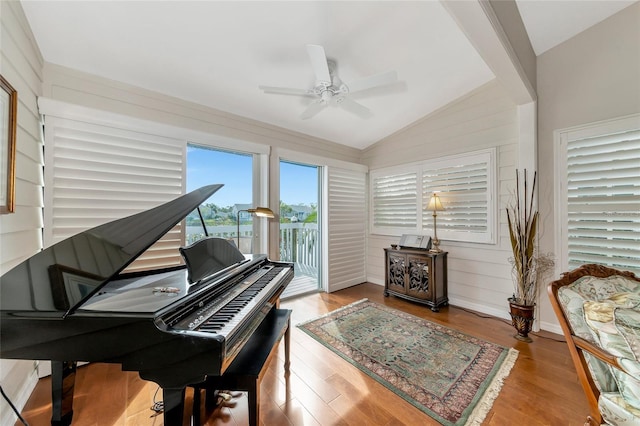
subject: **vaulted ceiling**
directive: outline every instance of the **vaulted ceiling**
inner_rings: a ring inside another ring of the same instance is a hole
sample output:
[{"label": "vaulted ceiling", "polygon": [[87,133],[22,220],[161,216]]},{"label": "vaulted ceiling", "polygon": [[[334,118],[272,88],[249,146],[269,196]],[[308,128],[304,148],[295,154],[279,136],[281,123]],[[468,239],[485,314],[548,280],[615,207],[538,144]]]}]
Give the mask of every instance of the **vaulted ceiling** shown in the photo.
[{"label": "vaulted ceiling", "polygon": [[[24,10],[43,56],[46,61],[133,85],[356,148],[365,148],[495,78],[492,68],[486,63],[440,1],[302,1],[292,2],[260,1],[55,1],[22,0]],[[534,51],[538,55],[634,2],[608,0],[540,1],[518,0],[517,4]],[[339,106],[331,105],[307,120],[299,116],[316,99],[309,97],[262,93],[258,85],[310,89],[317,82],[306,48],[307,43],[323,46],[328,57],[336,61],[338,77],[348,85],[370,75],[396,70],[398,83],[352,94],[351,98],[372,112],[371,118],[362,118]]]}]

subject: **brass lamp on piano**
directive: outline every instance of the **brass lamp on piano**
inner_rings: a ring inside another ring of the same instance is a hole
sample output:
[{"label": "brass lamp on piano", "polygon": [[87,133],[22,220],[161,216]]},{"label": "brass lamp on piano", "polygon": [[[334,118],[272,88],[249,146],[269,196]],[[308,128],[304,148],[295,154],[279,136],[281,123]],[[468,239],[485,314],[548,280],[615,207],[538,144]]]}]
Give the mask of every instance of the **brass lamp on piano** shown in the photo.
[{"label": "brass lamp on piano", "polygon": [[248,339],[278,302],[279,297],[293,277],[293,264],[268,260],[266,255],[243,255],[230,241],[208,237],[180,250],[186,264],[146,271],[126,273],[125,268],[219,189],[223,185],[208,185],[155,208],[87,230],[39,252],[0,277],[0,358],[52,360],[53,425],[70,425],[73,413],[72,406],[76,361],[119,363],[123,370],[137,371],[142,378],[156,382],[163,388],[165,425],[182,424],[185,386],[202,381],[208,376],[222,375]]},{"label": "brass lamp on piano", "polygon": [[257,207],[243,210],[239,210],[237,213],[237,246],[240,250],[240,220],[241,212],[246,212],[250,214],[253,214],[259,217],[274,218],[275,216],[272,210],[266,207]]}]

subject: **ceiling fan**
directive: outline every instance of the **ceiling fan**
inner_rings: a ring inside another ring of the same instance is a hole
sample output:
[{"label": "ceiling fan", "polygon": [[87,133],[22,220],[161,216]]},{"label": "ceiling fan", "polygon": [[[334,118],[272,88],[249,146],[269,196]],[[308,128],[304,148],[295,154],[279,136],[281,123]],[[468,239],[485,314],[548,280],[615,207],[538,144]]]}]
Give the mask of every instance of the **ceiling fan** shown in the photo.
[{"label": "ceiling fan", "polygon": [[372,116],[372,112],[368,108],[352,99],[349,94],[391,84],[397,82],[397,71],[390,71],[362,78],[347,84],[342,82],[336,73],[336,62],[327,58],[323,46],[307,44],[307,50],[316,78],[316,82],[313,88],[305,89],[265,86],[259,86],[260,89],[269,94],[281,94],[302,96],[316,98],[301,114],[301,119],[308,119],[314,116],[329,105],[337,105],[350,112],[362,118],[368,118]]}]

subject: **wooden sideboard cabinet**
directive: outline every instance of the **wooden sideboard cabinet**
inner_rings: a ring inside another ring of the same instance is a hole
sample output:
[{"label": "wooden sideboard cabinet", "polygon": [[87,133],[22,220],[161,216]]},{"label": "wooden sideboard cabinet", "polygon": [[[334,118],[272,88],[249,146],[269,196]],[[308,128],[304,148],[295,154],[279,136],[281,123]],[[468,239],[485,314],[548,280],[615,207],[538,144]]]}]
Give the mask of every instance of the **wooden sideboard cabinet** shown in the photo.
[{"label": "wooden sideboard cabinet", "polygon": [[447,285],[447,252],[432,253],[427,250],[400,248],[385,248],[385,285],[384,296],[393,295],[424,304],[429,305],[434,312],[438,312],[440,306],[448,306]]}]

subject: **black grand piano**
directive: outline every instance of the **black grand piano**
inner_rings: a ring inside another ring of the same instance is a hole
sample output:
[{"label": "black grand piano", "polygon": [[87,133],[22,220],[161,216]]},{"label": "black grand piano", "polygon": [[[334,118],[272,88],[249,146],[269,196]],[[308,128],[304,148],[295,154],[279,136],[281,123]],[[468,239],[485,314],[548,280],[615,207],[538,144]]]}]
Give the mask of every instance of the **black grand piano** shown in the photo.
[{"label": "black grand piano", "polygon": [[122,271],[219,189],[223,185],[209,185],[155,208],[93,228],[62,241],[36,254],[0,277],[0,358],[52,360],[52,377],[53,425],[70,425],[72,417],[73,388],[77,361],[120,363],[123,370],[136,371],[144,379],[156,382],[163,390],[165,426],[182,424],[185,386],[201,382],[208,376],[221,375],[264,319],[277,304],[280,295],[293,277],[293,264],[268,260],[266,255],[243,255],[234,244],[224,239],[207,237],[180,249],[184,265],[132,273]]}]

